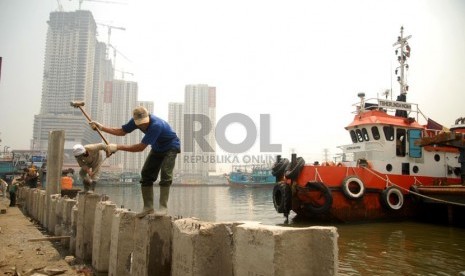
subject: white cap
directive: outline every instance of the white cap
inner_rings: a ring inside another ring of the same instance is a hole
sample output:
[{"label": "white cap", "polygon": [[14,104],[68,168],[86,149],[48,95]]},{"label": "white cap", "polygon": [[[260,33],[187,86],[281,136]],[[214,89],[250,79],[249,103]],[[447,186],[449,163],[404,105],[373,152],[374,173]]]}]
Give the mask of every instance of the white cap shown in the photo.
[{"label": "white cap", "polygon": [[133,118],[136,125],[139,125],[147,123],[150,121],[148,112],[146,108],[142,106],[137,106],[133,111]]},{"label": "white cap", "polygon": [[85,153],[86,151],[86,150],[83,145],[79,144],[77,144],[73,146],[73,153],[75,157],[79,156]]}]

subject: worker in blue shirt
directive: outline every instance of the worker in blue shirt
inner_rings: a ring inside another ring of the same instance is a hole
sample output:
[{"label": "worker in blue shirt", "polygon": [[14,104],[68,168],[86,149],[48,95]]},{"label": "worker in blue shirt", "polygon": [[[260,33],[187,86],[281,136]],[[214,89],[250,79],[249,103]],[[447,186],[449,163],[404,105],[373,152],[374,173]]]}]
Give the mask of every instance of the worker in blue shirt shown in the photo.
[{"label": "worker in blue shirt", "polygon": [[131,145],[117,144],[109,144],[107,148],[109,154],[115,153],[119,150],[131,152],[142,152],[148,145],[152,146],[150,152],[146,159],[141,172],[141,188],[144,205],[142,212],[136,215],[140,218],[154,212],[153,201],[153,184],[157,179],[160,172],[160,196],[159,200],[160,210],[154,213],[157,215],[166,215],[170,188],[172,182],[176,156],[180,151],[180,140],[169,124],[165,121],[149,113],[146,108],[140,106],[133,109],[133,118],[119,128],[106,127],[99,123],[94,121],[90,122],[91,127],[116,136],[123,136],[137,129],[141,131],[145,134],[140,143]]}]

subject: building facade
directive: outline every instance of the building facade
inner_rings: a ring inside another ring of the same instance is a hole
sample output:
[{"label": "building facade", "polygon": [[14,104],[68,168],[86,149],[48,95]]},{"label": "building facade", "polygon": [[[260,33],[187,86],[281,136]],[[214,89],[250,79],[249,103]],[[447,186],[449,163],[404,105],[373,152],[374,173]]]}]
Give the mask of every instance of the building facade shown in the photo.
[{"label": "building facade", "polygon": [[100,86],[94,83],[97,50],[96,24],[91,12],[80,10],[72,12],[51,12],[48,24],[42,88],[41,106],[40,113],[34,117],[33,137],[31,147],[34,150],[46,151],[48,147],[48,135],[51,130],[65,130],[65,161],[74,143],[88,144],[100,141],[98,135],[90,129],[83,115],[80,110],[69,105],[73,101],[84,101],[84,107],[91,117],[95,115],[92,107],[94,90]]},{"label": "building facade", "polygon": [[[108,59],[106,43],[96,41],[97,27],[91,11],[78,10],[73,12],[54,12],[50,13],[46,43],[40,114],[34,116],[33,137],[31,144],[31,150],[38,150],[46,153],[48,146],[48,134],[54,130],[65,130],[64,161],[64,166],[71,166],[76,163],[72,153],[72,148],[76,143],[86,144],[103,142],[100,136],[90,128],[86,119],[80,110],[71,106],[70,102],[77,101],[85,102],[83,108],[93,120],[101,122],[107,126],[118,127],[127,122],[132,116],[132,109],[138,105],[144,105],[149,111],[153,111],[153,102],[138,102],[138,86],[136,82],[114,79],[114,70],[112,61]],[[111,157],[104,165],[106,171],[121,172],[140,172],[149,149],[141,153],[119,152]],[[139,143],[143,134],[139,131],[135,131],[123,137],[119,137],[102,133],[110,143],[127,144]]]},{"label": "building facade", "polygon": [[[175,132],[181,141],[181,148],[182,146],[183,128],[184,122],[183,118],[184,118],[184,103],[169,103],[168,110],[168,122]],[[177,157],[175,165],[174,174],[182,174],[183,170],[183,157],[184,153],[182,149],[181,152]]]},{"label": "building facade", "polygon": [[[216,166],[215,160],[216,152],[215,130],[216,118],[216,87],[210,87],[206,84],[198,84],[196,85],[187,85],[185,88],[185,99],[183,111],[183,134],[181,140],[183,152],[182,161],[184,174],[189,174],[203,178],[207,177],[210,172],[216,172]],[[204,139],[193,139],[193,133],[202,130],[209,133],[203,133]]]}]

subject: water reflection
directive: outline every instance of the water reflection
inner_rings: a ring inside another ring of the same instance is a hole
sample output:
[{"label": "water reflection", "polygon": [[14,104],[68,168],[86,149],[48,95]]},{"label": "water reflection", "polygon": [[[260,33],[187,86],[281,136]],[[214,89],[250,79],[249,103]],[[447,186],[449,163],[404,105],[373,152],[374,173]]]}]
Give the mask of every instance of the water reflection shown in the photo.
[{"label": "water reflection", "polygon": [[375,223],[355,225],[338,225],[339,237],[339,249],[340,259],[339,270],[341,275],[456,275],[461,271],[465,271],[465,229],[408,222],[400,222],[396,223]]},{"label": "water reflection", "polygon": [[[409,222],[398,222],[396,223],[374,223],[333,225],[338,228],[339,237],[338,241],[339,249],[339,275],[456,275],[461,271],[465,271],[465,229]],[[275,212],[272,200],[272,188],[230,188],[225,186],[217,187],[189,187],[173,186],[170,193],[169,208],[169,214],[173,216],[196,217],[205,221],[239,221],[252,220],[271,225],[283,225],[284,219],[282,215]],[[121,187],[97,187],[96,192],[107,194],[114,203],[136,211],[142,209],[142,199],[139,185]],[[317,225],[313,222],[291,219],[295,214],[291,213],[290,227],[300,227]],[[158,208],[159,189],[156,185],[155,190],[155,204]]]}]

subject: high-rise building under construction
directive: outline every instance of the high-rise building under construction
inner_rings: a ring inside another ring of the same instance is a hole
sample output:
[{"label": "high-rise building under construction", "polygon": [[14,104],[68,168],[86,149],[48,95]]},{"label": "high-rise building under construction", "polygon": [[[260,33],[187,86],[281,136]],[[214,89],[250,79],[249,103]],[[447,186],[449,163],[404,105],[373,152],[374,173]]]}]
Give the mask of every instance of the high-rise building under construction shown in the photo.
[{"label": "high-rise building under construction", "polygon": [[[138,85],[135,81],[113,80],[114,70],[112,62],[108,57],[108,45],[102,42],[97,41],[97,25],[91,11],[81,10],[69,12],[60,11],[50,13],[46,43],[40,113],[34,117],[33,139],[31,145],[31,150],[46,152],[48,147],[48,136],[51,130],[65,130],[64,159],[64,165],[72,166],[75,162],[71,152],[73,145],[78,143],[82,144],[97,143],[102,141],[98,134],[90,128],[85,118],[79,109],[74,108],[69,104],[73,101],[83,101],[85,110],[93,120],[101,122],[105,125],[116,127],[126,123],[132,115],[132,109],[138,105],[144,105],[152,112],[153,102],[138,102]],[[148,150],[138,154],[122,152],[114,156],[105,163],[106,170],[138,172],[141,168]],[[136,131],[124,137],[119,137],[103,134],[110,143],[131,144],[140,142],[143,134]]]},{"label": "high-rise building under construction", "polygon": [[92,107],[94,93],[99,93],[98,88],[104,86],[93,83],[97,81],[103,81],[98,78],[94,79],[94,71],[96,61],[103,61],[97,57],[103,55],[98,51],[96,35],[96,23],[90,11],[79,10],[72,12],[54,12],[50,13],[46,43],[46,49],[44,65],[40,114],[35,116],[33,134],[32,149],[46,151],[48,146],[48,133],[53,130],[65,130],[65,153],[76,143],[84,144],[98,142],[100,138],[88,126],[87,122],[83,119],[81,111],[70,106],[70,101],[85,101],[85,108],[91,117],[98,114],[91,114],[97,110]]}]

